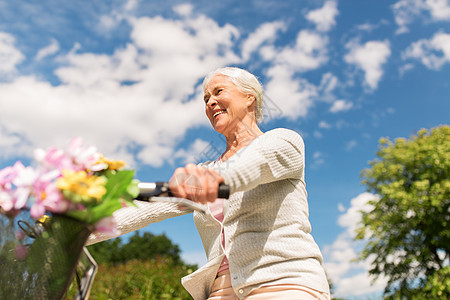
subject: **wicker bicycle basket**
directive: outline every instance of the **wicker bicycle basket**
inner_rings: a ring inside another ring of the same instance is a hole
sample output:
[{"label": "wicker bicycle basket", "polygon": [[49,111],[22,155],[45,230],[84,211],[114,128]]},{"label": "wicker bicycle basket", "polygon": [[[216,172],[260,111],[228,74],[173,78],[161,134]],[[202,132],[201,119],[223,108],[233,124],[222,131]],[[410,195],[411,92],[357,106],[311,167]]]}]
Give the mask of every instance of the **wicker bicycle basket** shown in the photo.
[{"label": "wicker bicycle basket", "polygon": [[39,223],[31,218],[28,211],[22,211],[18,216],[8,217],[0,214],[0,299],[62,299],[72,281],[76,267],[86,241],[91,232],[91,228],[86,224],[74,219],[60,215],[52,215],[49,221],[44,224]]}]

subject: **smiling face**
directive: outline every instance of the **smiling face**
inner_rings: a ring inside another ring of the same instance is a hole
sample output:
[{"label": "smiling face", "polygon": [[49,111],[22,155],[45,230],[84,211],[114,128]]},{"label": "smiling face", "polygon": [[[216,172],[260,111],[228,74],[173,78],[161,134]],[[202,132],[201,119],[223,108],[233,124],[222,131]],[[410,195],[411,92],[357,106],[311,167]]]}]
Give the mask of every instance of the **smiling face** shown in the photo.
[{"label": "smiling face", "polygon": [[254,121],[254,112],[253,107],[255,97],[251,95],[242,93],[239,89],[226,75],[218,74],[211,78],[205,87],[204,96],[206,114],[215,130],[220,133],[226,136],[238,129],[240,124],[245,121],[246,122]]}]

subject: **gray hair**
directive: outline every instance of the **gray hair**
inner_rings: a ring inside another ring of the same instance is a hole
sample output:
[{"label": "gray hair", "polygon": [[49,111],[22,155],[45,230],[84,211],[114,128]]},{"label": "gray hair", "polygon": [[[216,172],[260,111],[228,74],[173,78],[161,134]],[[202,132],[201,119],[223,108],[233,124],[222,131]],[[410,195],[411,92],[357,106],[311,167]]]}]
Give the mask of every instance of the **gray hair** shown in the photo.
[{"label": "gray hair", "polygon": [[241,92],[245,94],[252,94],[255,98],[255,117],[257,122],[261,121],[263,117],[262,106],[263,108],[263,89],[262,85],[255,76],[246,70],[235,67],[224,67],[211,72],[204,78],[203,85],[203,90],[205,91],[206,86],[213,77],[220,74],[229,77],[230,81],[234,83]]}]

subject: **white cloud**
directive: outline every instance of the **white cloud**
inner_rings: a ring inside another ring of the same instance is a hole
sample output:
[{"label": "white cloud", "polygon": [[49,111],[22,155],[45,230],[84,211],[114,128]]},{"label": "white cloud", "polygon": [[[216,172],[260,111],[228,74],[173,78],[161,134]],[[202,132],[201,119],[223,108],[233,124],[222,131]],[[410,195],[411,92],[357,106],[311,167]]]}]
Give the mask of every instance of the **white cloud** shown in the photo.
[{"label": "white cloud", "polygon": [[450,34],[439,32],[434,35],[430,40],[422,39],[418,41],[411,44],[402,54],[403,59],[414,59],[418,60],[428,68],[434,70],[438,70],[445,64],[450,62]]},{"label": "white cloud", "polygon": [[425,4],[427,5],[427,8],[430,12],[432,19],[436,21],[450,21],[450,2],[447,0],[425,0]]},{"label": "white cloud", "polygon": [[370,277],[365,273],[359,273],[349,277],[344,278],[339,281],[339,286],[335,293],[338,295],[348,295],[359,296],[366,295],[367,297],[361,299],[383,299],[382,293],[387,283],[387,279],[381,276],[374,283],[372,277]]},{"label": "white cloud", "polygon": [[395,33],[400,34],[405,33],[409,31],[408,25],[412,23],[417,17],[421,16],[423,12],[429,12],[430,16],[430,20],[435,22],[440,21],[450,21],[450,2],[447,0],[401,0],[396,2],[392,7],[395,19],[395,21],[399,27]]},{"label": "white cloud", "polygon": [[139,0],[129,0],[125,3],[124,7],[125,11],[131,11],[136,9],[139,3]]},{"label": "white cloud", "polygon": [[327,1],[322,8],[311,11],[306,15],[306,19],[314,23],[315,23],[317,30],[322,31],[329,31],[336,23],[335,18],[338,14],[337,5],[336,1]]},{"label": "white cloud", "polygon": [[368,23],[364,23],[357,26],[357,28],[358,30],[365,31],[369,32],[372,31],[377,28],[377,25],[372,24]]},{"label": "white cloud", "polygon": [[426,0],[425,2],[427,6],[428,11],[429,10],[433,20],[438,21],[449,21],[450,19],[450,2],[447,0]]},{"label": "white cloud", "polygon": [[29,154],[31,150],[26,146],[28,145],[23,145],[22,137],[20,135],[12,133],[6,130],[0,124],[0,158],[4,159],[10,156],[20,156]]},{"label": "white cloud", "polygon": [[414,64],[412,63],[408,63],[404,65],[399,67],[399,73],[400,77],[401,77],[409,71],[413,69],[414,68]]},{"label": "white cloud", "polygon": [[111,30],[119,24],[123,19],[123,17],[118,15],[113,15],[109,14],[111,15],[104,15],[99,17],[99,24],[98,24],[100,32],[101,31],[107,31]]},{"label": "white cloud", "polygon": [[[190,127],[209,125],[200,99],[202,93],[200,82],[204,75],[218,67],[239,63],[243,61],[234,51],[241,32],[235,27],[228,24],[221,25],[204,15],[193,14],[188,4],[173,8],[182,17],[174,20],[159,16],[136,18],[126,14],[136,6],[135,1],[128,1],[122,12],[112,11],[108,16],[113,17],[110,30],[120,21],[128,22],[131,28],[130,42],[108,53],[95,53],[83,50],[83,46],[76,41],[72,50],[62,56],[50,57],[60,49],[55,39],[50,45],[39,50],[35,58],[39,60],[48,57],[61,65],[52,71],[62,83],[55,86],[45,80],[30,76],[19,76],[11,82],[0,84],[0,122],[6,142],[0,145],[1,153],[10,153],[5,149],[20,138],[21,142],[16,149],[17,153],[30,153],[30,147],[64,146],[73,136],[83,136],[87,143],[94,144],[108,156],[121,155],[130,159],[129,164],[136,164],[135,159],[145,164],[160,166],[165,162],[173,160],[178,142]],[[315,69],[327,61],[326,48],[327,38],[310,31],[303,30],[299,32],[295,43],[278,49],[274,47],[276,33],[286,28],[282,21],[262,25],[254,34],[250,33],[242,49],[246,53],[251,53],[260,43],[280,54],[267,69],[268,82],[265,90],[281,113],[276,116],[293,119],[306,116],[317,94],[317,87],[298,77],[298,72]],[[14,46],[14,36],[2,33],[0,41],[0,51],[7,62],[0,65],[10,73],[15,71],[15,65],[25,58]],[[190,153],[176,153],[181,158],[188,159]]]},{"label": "white cloud", "polygon": [[355,140],[351,140],[347,142],[345,146],[345,148],[348,152],[349,151],[358,146],[358,142]]},{"label": "white cloud", "polygon": [[328,102],[332,102],[336,100],[335,91],[339,84],[339,80],[336,76],[329,72],[328,72],[324,74],[323,73],[320,84],[318,88],[320,95],[318,98],[322,101]]},{"label": "white cloud", "polygon": [[0,32],[0,79],[4,78],[5,79],[11,78],[17,71],[16,66],[26,58],[15,46],[15,38],[11,35],[4,32]]},{"label": "white cloud", "polygon": [[[269,23],[265,23],[261,25],[252,33],[248,37],[242,44],[242,57],[244,61],[248,60],[251,54],[258,49],[260,49],[263,44],[267,42],[272,44],[276,38],[279,31],[286,31],[286,26],[284,22],[278,21]],[[268,53],[263,53],[263,57],[273,56]],[[269,48],[265,48],[264,52],[274,48],[272,47]]]},{"label": "white cloud", "polygon": [[392,7],[395,19],[395,21],[399,27],[396,32],[398,34],[409,32],[408,25],[413,22],[414,18],[421,13],[421,11],[425,8],[423,0],[401,0],[396,2]]},{"label": "white cloud", "polygon": [[319,151],[315,151],[313,155],[313,159],[312,168],[316,168],[325,163],[325,154]]},{"label": "white cloud", "polygon": [[356,26],[356,29],[362,31],[371,32],[379,28],[384,25],[389,25],[389,21],[388,21],[385,19],[381,19],[380,21],[374,24],[370,23],[367,22]]},{"label": "white cloud", "polygon": [[379,197],[375,195],[370,193],[365,192],[360,194],[354,198],[350,202],[350,206],[347,211],[338,218],[338,225],[345,228],[347,232],[352,238],[355,237],[355,231],[361,219],[361,211],[367,212],[371,210],[372,206],[368,204],[368,201],[378,199]]},{"label": "white cloud", "polygon": [[360,211],[368,211],[372,208],[366,203],[370,200],[377,199],[377,196],[369,193],[362,193],[351,200],[350,206],[346,211],[343,205],[339,202],[338,209],[342,214],[338,217],[338,224],[344,228],[344,232],[340,234],[332,244],[324,247],[323,253],[324,255],[324,266],[332,282],[336,288],[334,296],[339,297],[359,296],[371,293],[379,297],[386,284],[387,280],[382,276],[372,283],[373,278],[369,276],[368,272],[370,265],[365,261],[354,261],[358,257],[358,253],[362,248],[362,242],[354,242],[355,232],[361,217]]},{"label": "white cloud", "polygon": [[346,111],[352,108],[353,107],[353,103],[343,100],[335,100],[330,108],[330,112],[335,113],[343,111]]},{"label": "white cloud", "polygon": [[313,135],[314,137],[319,139],[323,137],[323,135],[320,131],[316,130],[313,132]]},{"label": "white cloud", "polygon": [[317,96],[317,88],[304,79],[298,78],[294,78],[293,72],[285,65],[277,65],[270,68],[267,73],[269,80],[265,87],[266,92],[275,103],[280,108],[282,117],[285,117],[291,119],[295,119],[299,117],[305,117],[313,104],[313,98]]},{"label": "white cloud", "polygon": [[196,139],[190,146],[187,150],[183,149],[179,149],[174,155],[175,158],[181,159],[184,164],[191,163],[197,163],[200,161],[213,160],[217,158],[220,153],[216,153],[216,157],[200,157],[205,155],[210,146],[213,150],[215,146],[210,144],[213,142],[208,142],[201,139]]},{"label": "white cloud", "polygon": [[39,50],[35,57],[35,60],[39,61],[48,56],[52,55],[56,53],[60,50],[60,47],[58,41],[54,39],[52,39],[51,43],[47,46]]},{"label": "white cloud", "polygon": [[264,45],[260,47],[259,52],[261,56],[264,61],[270,61],[274,59],[276,57],[277,53],[277,49],[271,45]]},{"label": "white cloud", "polygon": [[[313,104],[313,100],[318,96],[318,87],[310,83],[306,80],[297,75],[300,73],[316,69],[325,63],[328,59],[326,46],[328,42],[327,37],[322,36],[314,32],[306,30],[301,30],[297,35],[296,43],[292,46],[288,46],[278,49],[268,44],[265,51],[267,60],[271,62],[271,66],[267,69],[266,73],[268,80],[265,86],[266,93],[274,101],[281,111],[281,116],[294,120],[300,117],[305,117]],[[332,78],[329,82],[330,90],[333,83]]]},{"label": "white cloud", "polygon": [[329,129],[331,128],[331,125],[325,121],[320,121],[318,126],[320,127],[318,128]]},{"label": "white cloud", "polygon": [[137,8],[140,0],[128,0],[127,2],[122,4],[119,8],[114,8],[110,13],[99,16],[96,30],[97,30],[101,33],[109,33],[107,34],[113,33],[113,30],[122,22],[127,19],[132,18],[132,14]]},{"label": "white cloud", "polygon": [[383,74],[382,65],[385,64],[391,53],[389,41],[369,41],[362,45],[352,41],[345,46],[349,49],[349,53],[344,58],[347,63],[356,65],[359,68],[365,72],[365,84],[372,89],[376,89]]},{"label": "white cloud", "polygon": [[[213,20],[201,15],[195,18],[187,18],[176,21],[160,18],[137,18],[132,20],[131,42],[122,48],[118,48],[111,54],[81,53],[82,47],[77,45],[66,56],[59,56],[58,62],[65,66],[53,70],[63,84],[55,86],[31,76],[20,76],[8,83],[0,84],[0,124],[2,137],[9,137],[0,146],[1,153],[9,153],[6,148],[17,143],[17,136],[23,142],[14,150],[18,153],[30,152],[30,146],[46,147],[53,145],[63,146],[73,136],[81,136],[90,144],[94,144],[107,156],[137,152],[136,156],[143,163],[159,166],[171,158],[178,142],[190,127],[208,124],[201,99],[201,88],[199,82],[206,73],[220,66],[234,63],[240,59],[231,49],[234,45],[234,38],[240,33],[231,25],[220,26]],[[24,57],[13,47],[14,37],[2,33],[0,41],[0,52],[7,61],[0,66],[10,73],[15,66]],[[122,148],[125,143],[132,148]]]},{"label": "white cloud", "polygon": [[319,89],[325,94],[329,94],[333,92],[337,86],[339,82],[338,78],[331,73],[327,72],[322,77]]},{"label": "white cloud", "polygon": [[192,4],[186,3],[185,4],[181,4],[174,7],[173,10],[178,14],[181,16],[189,16],[191,15],[194,8]]},{"label": "white cloud", "polygon": [[[313,31],[305,30],[300,30],[297,35],[295,45],[276,48],[272,43],[261,47],[260,52],[263,59],[275,65],[285,65],[285,68],[289,68],[293,72],[305,72],[311,70],[317,69],[328,61],[327,49],[328,41],[328,37],[319,34]],[[267,33],[263,34],[261,34],[253,38],[248,41],[249,45],[244,53],[245,55],[259,43],[261,43]],[[264,32],[271,32],[274,30],[273,25],[270,25],[271,30],[267,30]],[[269,41],[266,37],[265,41]]]},{"label": "white cloud", "polygon": [[297,36],[295,47],[286,47],[281,50],[275,58],[278,64],[287,64],[293,71],[300,72],[317,69],[328,61],[327,50],[328,38],[314,32],[306,30],[301,30]]}]

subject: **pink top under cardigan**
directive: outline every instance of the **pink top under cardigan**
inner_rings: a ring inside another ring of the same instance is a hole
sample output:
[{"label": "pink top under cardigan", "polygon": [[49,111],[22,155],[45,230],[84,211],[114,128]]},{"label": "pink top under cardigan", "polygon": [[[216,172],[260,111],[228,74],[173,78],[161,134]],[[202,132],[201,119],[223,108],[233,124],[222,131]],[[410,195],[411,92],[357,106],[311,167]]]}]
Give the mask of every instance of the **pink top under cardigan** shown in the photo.
[{"label": "pink top under cardigan", "polygon": [[[224,199],[217,199],[216,201],[212,203],[208,203],[209,208],[211,212],[215,219],[222,223],[224,218],[223,209],[223,203]],[[229,266],[227,257],[225,256],[223,259],[221,264],[217,273],[221,273],[221,272],[229,270]],[[223,228],[221,238],[222,242],[222,246],[225,247],[225,238]]]}]

